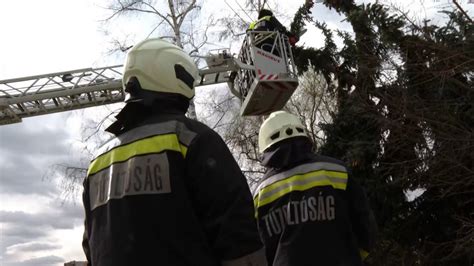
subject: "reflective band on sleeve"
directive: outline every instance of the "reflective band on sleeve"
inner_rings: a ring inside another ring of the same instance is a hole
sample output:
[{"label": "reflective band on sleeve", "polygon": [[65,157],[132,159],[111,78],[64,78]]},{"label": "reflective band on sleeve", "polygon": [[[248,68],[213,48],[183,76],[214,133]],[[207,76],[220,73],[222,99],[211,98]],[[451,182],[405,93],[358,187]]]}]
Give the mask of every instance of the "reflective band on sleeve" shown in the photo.
[{"label": "reflective band on sleeve", "polygon": [[262,266],[267,265],[267,262],[264,249],[262,249],[264,248],[252,253],[236,259],[230,260],[222,261],[222,266]]},{"label": "reflective band on sleeve", "polygon": [[255,21],[250,24],[248,29],[251,30],[253,30],[254,29],[256,24],[257,24],[257,21]]},{"label": "reflective band on sleeve", "polygon": [[261,18],[256,21],[252,22],[249,27],[248,29],[251,30],[255,29],[256,25],[261,22],[264,21],[270,21],[271,17],[272,16],[265,16]]},{"label": "reflective band on sleeve", "polygon": [[165,151],[173,151],[180,152],[185,158],[187,151],[187,147],[179,143],[178,136],[175,134],[165,134],[143,139],[124,145],[118,147],[113,149],[93,160],[88,170],[87,176],[92,175],[110,166],[115,163],[123,162],[131,158],[136,156],[154,153],[159,153]]},{"label": "reflective band on sleeve", "polygon": [[255,207],[256,209],[270,203],[279,198],[293,191],[302,191],[319,186],[332,186],[333,188],[345,190],[347,183],[347,173],[338,172],[323,170],[319,170],[300,175],[295,175],[291,177],[272,184],[260,190],[254,200]]},{"label": "reflective band on sleeve", "polygon": [[[303,174],[320,170],[327,170],[333,172],[337,172],[348,173],[345,167],[341,165],[327,162],[316,162],[314,163],[303,164],[286,171],[285,171],[269,177],[260,183],[255,191],[257,193],[264,188],[281,180],[297,175],[301,175]],[[257,194],[253,195],[256,196]]]},{"label": "reflective band on sleeve", "polygon": [[359,249],[360,255],[362,259],[363,260],[365,260],[368,256],[369,254],[370,253],[362,249]]},{"label": "reflective band on sleeve", "polygon": [[106,204],[111,199],[118,199],[126,196],[171,193],[171,188],[169,170],[169,162],[166,154],[153,154],[131,158],[125,162],[115,164],[104,170],[89,177],[89,195],[91,210]]}]

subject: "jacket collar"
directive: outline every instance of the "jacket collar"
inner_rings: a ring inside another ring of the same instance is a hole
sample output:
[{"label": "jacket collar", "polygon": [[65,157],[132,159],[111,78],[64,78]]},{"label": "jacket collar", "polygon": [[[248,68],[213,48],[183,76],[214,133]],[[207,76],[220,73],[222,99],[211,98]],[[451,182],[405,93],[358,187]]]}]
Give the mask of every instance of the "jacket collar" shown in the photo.
[{"label": "jacket collar", "polygon": [[165,100],[155,100],[149,107],[140,102],[128,102],[124,107],[116,116],[117,120],[108,127],[105,131],[109,132],[117,136],[142,124],[150,118],[163,115],[168,115],[172,114],[177,115],[184,115],[189,107],[189,101],[178,98],[174,99],[173,98]]},{"label": "jacket collar", "polygon": [[270,170],[279,169],[285,169],[290,168],[298,164],[303,163],[310,160],[314,157],[312,150],[312,145],[310,141],[307,137],[296,137],[294,138],[287,139],[277,143],[274,147],[270,147],[262,156],[262,160],[261,164],[266,167]]}]

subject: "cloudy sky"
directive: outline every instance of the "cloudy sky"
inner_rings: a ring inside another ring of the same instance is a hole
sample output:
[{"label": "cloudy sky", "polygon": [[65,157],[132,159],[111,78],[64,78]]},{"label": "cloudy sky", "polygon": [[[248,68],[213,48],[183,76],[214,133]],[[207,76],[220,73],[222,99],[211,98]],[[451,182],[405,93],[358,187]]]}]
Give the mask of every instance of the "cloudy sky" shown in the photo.
[{"label": "cloudy sky", "polygon": [[[61,265],[66,261],[84,259],[81,247],[83,213],[79,192],[66,199],[64,192],[63,180],[59,173],[53,171],[55,165],[67,163],[71,165],[82,166],[81,158],[89,159],[83,149],[85,144],[81,142],[81,126],[85,120],[103,115],[104,111],[92,108],[86,110],[48,115],[25,119],[22,123],[0,126],[0,264],[5,266],[22,265]],[[24,0],[20,1],[3,1],[0,11],[0,80],[19,77],[90,67],[98,67],[122,63],[123,58],[119,56],[108,56],[107,51],[111,37],[105,35],[100,20],[106,17],[101,1],[85,0]],[[137,40],[147,36],[138,23],[145,23],[141,21],[108,28],[114,34],[128,34],[132,40]],[[348,25],[341,21],[341,17],[317,4],[314,13],[319,20],[325,20],[329,26],[347,29]],[[319,38],[318,33],[310,28],[302,42],[312,46],[320,46],[323,40]],[[447,0],[425,1],[427,9],[423,9],[427,16],[433,16],[433,6],[445,5]],[[290,15],[304,1],[300,0],[287,7]],[[458,0],[470,13],[474,13],[473,5],[469,5],[467,0]],[[217,7],[213,1],[214,10],[221,11],[225,6]],[[231,0],[227,2],[235,7],[235,1]]]},{"label": "cloudy sky", "polygon": [[[66,163],[80,165],[81,144],[80,123],[81,112],[69,112],[25,119],[22,123],[0,126],[0,265],[62,265],[66,261],[84,259],[81,248],[81,240],[83,228],[83,209],[77,193],[73,198],[65,197],[62,179],[53,170],[55,165]],[[49,0],[41,1],[28,0],[24,1],[4,1],[0,10],[0,34],[2,38],[0,45],[0,80],[5,79],[90,67],[96,67],[117,63],[115,57],[106,57],[104,47],[108,40],[100,30],[98,20],[103,18],[103,10],[91,0],[74,1],[70,0]]]}]

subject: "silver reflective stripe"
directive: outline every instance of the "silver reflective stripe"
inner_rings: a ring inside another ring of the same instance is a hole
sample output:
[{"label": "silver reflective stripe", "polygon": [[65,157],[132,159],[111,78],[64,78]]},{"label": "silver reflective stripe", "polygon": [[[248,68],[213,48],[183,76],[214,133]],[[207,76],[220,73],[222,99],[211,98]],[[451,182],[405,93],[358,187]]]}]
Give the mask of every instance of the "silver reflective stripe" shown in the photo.
[{"label": "silver reflective stripe", "polygon": [[108,203],[109,199],[118,199],[126,196],[171,193],[168,158],[166,154],[160,154],[154,154],[132,158],[125,162],[114,164],[110,167],[103,170],[89,177],[89,193],[91,210]]},{"label": "silver reflective stripe", "polygon": [[250,254],[244,256],[233,260],[230,260],[222,261],[222,266],[267,266],[267,262],[265,252],[263,248],[259,250]]},{"label": "silver reflective stripe", "polygon": [[173,133],[177,134],[179,141],[186,146],[189,146],[194,138],[197,134],[189,130],[184,123],[177,121],[166,121],[168,122],[160,123],[150,124],[139,127],[129,131],[123,134],[116,138],[114,138],[102,146],[98,151],[95,157],[96,158],[118,146],[125,145],[144,138],[153,136],[157,135],[161,135],[169,133]]},{"label": "silver reflective stripe", "polygon": [[300,174],[304,174],[315,171],[320,170],[325,170],[341,172],[348,172],[344,166],[338,164],[326,162],[315,162],[313,163],[303,164],[284,172],[279,173],[269,177],[260,183],[254,192],[254,197],[258,195],[259,191],[268,186],[274,183],[289,177]]},{"label": "silver reflective stripe", "polygon": [[270,197],[274,195],[279,193],[279,192],[291,187],[303,186],[309,184],[313,182],[328,180],[332,183],[336,183],[345,185],[347,181],[347,179],[338,178],[332,177],[325,175],[321,175],[317,173],[315,173],[315,175],[308,178],[306,178],[302,180],[298,179],[291,182],[285,183],[270,191],[265,193],[260,194],[259,199],[258,197],[259,202],[261,202]]}]

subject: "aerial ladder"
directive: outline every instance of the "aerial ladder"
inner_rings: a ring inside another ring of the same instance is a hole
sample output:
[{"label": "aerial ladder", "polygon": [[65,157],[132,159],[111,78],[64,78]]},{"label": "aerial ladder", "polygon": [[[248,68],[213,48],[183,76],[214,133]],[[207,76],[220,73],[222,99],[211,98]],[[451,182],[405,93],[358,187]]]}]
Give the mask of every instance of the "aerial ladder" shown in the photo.
[{"label": "aerial ladder", "polygon": [[[242,103],[240,112],[242,116],[259,115],[265,115],[282,108],[291,96],[298,85],[298,81],[292,51],[287,36],[278,32],[268,31],[252,31],[247,33],[238,56],[231,55],[227,49],[220,49],[204,57],[208,67],[199,70],[199,78],[196,82],[196,87],[223,83],[227,83],[230,90]],[[121,102],[125,99],[121,78],[122,65],[116,65],[102,68],[88,68],[20,78],[9,79],[0,81],[0,125],[16,123],[21,122],[23,118]]]}]

